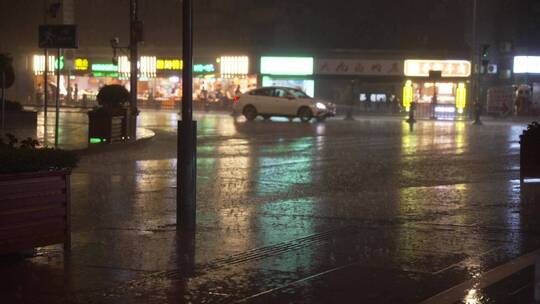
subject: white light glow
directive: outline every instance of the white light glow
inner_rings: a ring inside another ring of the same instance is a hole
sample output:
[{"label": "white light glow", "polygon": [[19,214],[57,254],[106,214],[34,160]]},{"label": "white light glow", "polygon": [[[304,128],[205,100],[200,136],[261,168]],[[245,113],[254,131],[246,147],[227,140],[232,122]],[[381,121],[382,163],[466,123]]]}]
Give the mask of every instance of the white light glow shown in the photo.
[{"label": "white light glow", "polygon": [[178,76],[172,76],[168,78],[169,82],[176,83],[178,83],[180,79]]},{"label": "white light glow", "polygon": [[456,109],[453,107],[448,107],[439,106],[435,107],[435,112],[440,113],[455,113]]},{"label": "white light glow", "polygon": [[246,76],[249,72],[249,56],[222,56],[219,61],[220,65],[220,71],[223,77]]},{"label": "white light glow", "polygon": [[411,59],[405,60],[404,67],[404,72],[406,76],[421,77],[429,77],[429,71],[441,71],[441,77],[469,77],[471,73],[471,65],[470,61],[464,60],[422,60]]},{"label": "white light glow", "polygon": [[515,56],[514,59],[513,72],[517,74],[530,73],[540,73],[540,56]]}]

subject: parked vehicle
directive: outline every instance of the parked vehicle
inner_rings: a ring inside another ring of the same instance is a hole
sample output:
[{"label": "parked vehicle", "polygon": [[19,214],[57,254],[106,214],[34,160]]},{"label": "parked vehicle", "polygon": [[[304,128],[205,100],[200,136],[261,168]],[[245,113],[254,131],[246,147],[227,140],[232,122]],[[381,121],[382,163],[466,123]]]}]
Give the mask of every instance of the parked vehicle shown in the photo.
[{"label": "parked vehicle", "polygon": [[321,122],[328,117],[335,116],[335,106],[333,103],[313,98],[309,96],[304,92],[298,89],[285,87],[264,87],[252,90],[238,96],[235,99],[233,108],[236,113],[241,113],[245,116],[247,120],[253,120],[258,116],[262,116],[265,120],[273,116],[279,116],[293,118],[298,117],[303,122],[308,122],[314,118]]}]

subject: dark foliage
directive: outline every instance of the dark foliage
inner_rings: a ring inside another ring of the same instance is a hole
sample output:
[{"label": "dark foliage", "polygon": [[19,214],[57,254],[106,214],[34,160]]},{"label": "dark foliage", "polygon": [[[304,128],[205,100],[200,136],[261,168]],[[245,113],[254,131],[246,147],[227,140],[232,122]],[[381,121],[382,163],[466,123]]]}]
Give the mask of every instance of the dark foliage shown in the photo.
[{"label": "dark foliage", "polygon": [[106,108],[114,109],[123,107],[125,103],[129,102],[130,98],[130,94],[128,90],[124,86],[120,85],[107,85],[102,87],[99,92],[97,96],[98,104]]},{"label": "dark foliage", "polygon": [[52,171],[57,170],[70,169],[75,168],[79,160],[77,155],[73,152],[64,150],[49,148],[36,148],[40,145],[36,139],[29,138],[19,141],[16,137],[11,134],[6,134],[5,138],[0,137],[0,174],[9,174],[29,172]]},{"label": "dark foliage", "polygon": [[523,137],[537,141],[540,141],[540,123],[539,123],[535,121],[530,124],[529,124],[527,128],[523,133]]},{"label": "dark foliage", "polygon": [[8,111],[21,111],[23,110],[23,106],[19,103],[14,101],[6,100],[5,101],[5,110]]}]

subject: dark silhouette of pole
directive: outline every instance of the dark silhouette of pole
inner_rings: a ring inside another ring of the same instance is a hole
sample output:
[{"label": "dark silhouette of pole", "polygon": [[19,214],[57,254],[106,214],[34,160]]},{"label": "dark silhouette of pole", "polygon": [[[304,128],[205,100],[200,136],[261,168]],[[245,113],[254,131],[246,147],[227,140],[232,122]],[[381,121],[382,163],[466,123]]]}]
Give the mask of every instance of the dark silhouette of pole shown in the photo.
[{"label": "dark silhouette of pole", "polygon": [[1,101],[0,99],[1,105],[1,120],[2,118],[1,128],[0,139],[5,133],[5,122],[6,118],[5,111],[5,91],[6,83],[5,85],[6,79],[6,75],[5,71],[2,71],[1,77],[2,81],[1,86]]},{"label": "dark silhouette of pole", "polygon": [[128,112],[127,121],[127,135],[133,139],[135,139],[136,126],[132,126],[130,122],[134,122],[136,125],[136,120],[130,120],[131,110],[137,108],[137,98],[138,94],[137,90],[138,74],[138,69],[137,65],[138,61],[138,44],[139,40],[138,17],[138,0],[130,0],[130,41],[129,45],[130,53],[130,108]]},{"label": "dark silhouette of pole", "polygon": [[56,76],[57,76],[56,81],[56,91],[55,112],[55,146],[57,149],[58,145],[59,123],[59,116],[60,90],[60,65],[61,55],[61,51],[60,47],[57,51],[57,56],[55,64]]},{"label": "dark silhouette of pole", "polygon": [[181,121],[178,124],[177,191],[177,227],[187,230],[195,230],[196,224],[196,121],[193,121],[192,112],[192,108],[193,88],[192,84],[193,54],[193,11],[192,0],[183,0],[182,6],[183,10],[183,45],[182,43],[183,56],[182,93]]},{"label": "dark silhouette of pole", "polygon": [[[48,72],[49,68],[48,63],[48,49],[44,48],[45,63],[44,68],[44,104],[43,103],[44,109],[44,127],[45,129],[44,134],[47,134],[46,130],[47,124],[48,99]],[[44,1],[44,24],[47,24],[47,1]]]}]

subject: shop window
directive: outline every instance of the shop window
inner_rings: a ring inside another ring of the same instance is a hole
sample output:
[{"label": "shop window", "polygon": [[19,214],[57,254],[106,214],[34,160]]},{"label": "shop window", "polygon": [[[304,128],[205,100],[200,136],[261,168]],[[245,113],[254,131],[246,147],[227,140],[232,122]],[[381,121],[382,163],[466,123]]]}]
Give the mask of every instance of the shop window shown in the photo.
[{"label": "shop window", "polygon": [[363,102],[366,101],[366,94],[362,93],[360,94],[359,95],[359,101]]},{"label": "shop window", "polygon": [[371,94],[370,100],[373,102],[386,102],[386,94]]},{"label": "shop window", "polygon": [[263,96],[272,96],[272,89],[266,88],[261,88],[263,89],[258,89],[251,92],[250,91],[250,95]]},{"label": "shop window", "polygon": [[273,90],[273,96],[275,97],[279,97],[284,98],[288,96],[288,94],[285,90],[280,88],[277,88]]}]

